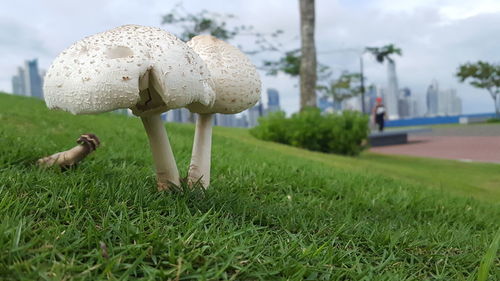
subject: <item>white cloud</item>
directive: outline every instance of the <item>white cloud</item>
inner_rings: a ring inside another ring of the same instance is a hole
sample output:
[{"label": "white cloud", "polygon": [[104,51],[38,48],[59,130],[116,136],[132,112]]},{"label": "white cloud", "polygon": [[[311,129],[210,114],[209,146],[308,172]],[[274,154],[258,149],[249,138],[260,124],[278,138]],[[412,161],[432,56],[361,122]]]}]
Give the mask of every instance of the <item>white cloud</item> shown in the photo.
[{"label": "white cloud", "polygon": [[378,1],[370,1],[371,6],[376,8],[376,9],[388,12],[409,12],[423,8],[432,8],[437,10],[442,17],[442,21],[445,22],[452,20],[460,20],[486,13],[496,13],[500,12],[500,1],[494,0],[406,0],[402,1],[394,0],[380,0]]}]

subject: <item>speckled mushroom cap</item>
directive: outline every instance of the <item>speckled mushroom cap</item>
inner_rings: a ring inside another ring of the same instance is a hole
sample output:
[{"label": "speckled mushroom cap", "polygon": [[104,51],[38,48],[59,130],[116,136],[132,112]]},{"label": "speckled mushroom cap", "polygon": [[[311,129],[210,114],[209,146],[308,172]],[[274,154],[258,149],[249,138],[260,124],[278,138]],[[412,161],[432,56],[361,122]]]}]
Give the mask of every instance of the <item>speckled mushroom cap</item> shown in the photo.
[{"label": "speckled mushroom cap", "polygon": [[253,106],[259,101],[261,93],[261,83],[260,78],[255,66],[251,62],[247,56],[237,48],[221,40],[209,35],[200,35],[194,37],[187,43],[205,62],[210,72],[210,75],[214,83],[216,96],[215,103],[211,108],[198,103],[195,103],[187,107],[193,112],[200,113],[216,113],[231,114],[238,113]]},{"label": "speckled mushroom cap", "polygon": [[[61,53],[55,60],[47,72],[44,82],[44,91],[46,104],[50,108],[59,108],[75,114],[89,114],[109,111],[121,108],[133,108],[135,115],[141,115],[142,111],[137,111],[136,106],[141,99],[145,100],[144,93],[154,92],[161,98],[153,112],[162,112],[174,108],[184,107],[189,104],[195,102],[204,106],[212,106],[215,96],[206,66],[202,59],[184,43],[171,34],[161,29],[157,28],[134,25],[125,25],[80,40]],[[153,110],[147,109],[148,113]]]}]

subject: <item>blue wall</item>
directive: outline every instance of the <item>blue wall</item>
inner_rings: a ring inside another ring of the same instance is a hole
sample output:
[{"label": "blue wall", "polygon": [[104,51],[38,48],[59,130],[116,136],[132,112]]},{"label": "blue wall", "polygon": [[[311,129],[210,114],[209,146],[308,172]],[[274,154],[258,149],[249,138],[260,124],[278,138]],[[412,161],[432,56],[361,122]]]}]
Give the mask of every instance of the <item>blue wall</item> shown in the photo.
[{"label": "blue wall", "polygon": [[459,119],[462,117],[483,118],[491,118],[495,117],[495,113],[485,113],[483,114],[473,114],[454,116],[447,116],[427,117],[423,117],[407,119],[391,120],[387,121],[386,124],[387,127],[392,127],[413,126],[427,125],[446,124],[454,124],[459,123]]}]

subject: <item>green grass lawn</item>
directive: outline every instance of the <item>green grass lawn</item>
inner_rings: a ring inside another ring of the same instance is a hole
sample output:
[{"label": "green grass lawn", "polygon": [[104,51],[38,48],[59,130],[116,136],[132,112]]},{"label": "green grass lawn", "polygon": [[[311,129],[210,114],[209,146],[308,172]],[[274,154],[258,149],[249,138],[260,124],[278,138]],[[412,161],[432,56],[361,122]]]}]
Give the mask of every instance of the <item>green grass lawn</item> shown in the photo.
[{"label": "green grass lawn", "polygon": [[314,152],[275,143],[261,141],[250,136],[246,129],[218,128],[214,131],[219,135],[237,140],[253,146],[280,153],[320,162],[331,167],[348,171],[355,171],[376,176],[381,175],[423,185],[448,193],[452,193],[466,197],[472,197],[493,202],[500,202],[500,165],[485,163],[466,163],[457,161],[403,156],[385,155],[366,152],[359,157],[346,157],[337,155]]},{"label": "green grass lawn", "polygon": [[[0,280],[194,280],[476,280],[479,266],[498,230],[500,218],[500,165],[463,163],[451,161],[375,155],[367,152],[357,159],[311,152],[253,139],[245,130],[216,128],[213,141],[212,186],[207,192],[157,193],[147,138],[139,120],[118,115],[78,116],[47,110],[41,101],[0,94]],[[77,137],[89,131],[101,137],[102,146],[74,170],[62,172],[56,169],[43,170],[34,165],[37,158],[72,147]],[[194,127],[189,125],[168,124],[167,128],[181,174],[185,175],[189,161]],[[488,280],[500,280],[500,261],[494,249],[489,251],[493,258]]]}]

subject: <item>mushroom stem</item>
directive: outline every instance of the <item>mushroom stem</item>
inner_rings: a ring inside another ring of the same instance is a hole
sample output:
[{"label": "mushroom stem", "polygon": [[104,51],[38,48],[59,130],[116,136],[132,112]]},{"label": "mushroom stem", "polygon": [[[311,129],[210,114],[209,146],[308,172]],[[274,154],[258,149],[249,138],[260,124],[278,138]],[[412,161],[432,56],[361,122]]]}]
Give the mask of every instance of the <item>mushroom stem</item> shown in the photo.
[{"label": "mushroom stem", "polygon": [[163,122],[159,114],[154,115],[141,118],[145,129],[149,139],[151,150],[156,171],[157,181],[157,187],[159,191],[168,190],[172,184],[173,185],[180,186],[179,174],[175,160],[168,138]]},{"label": "mushroom stem", "polygon": [[188,180],[191,185],[199,181],[205,189],[208,187],[210,183],[211,150],[212,126],[212,118],[213,114],[198,114],[194,139],[191,162],[189,167]]},{"label": "mushroom stem", "polygon": [[77,140],[78,145],[68,150],[56,153],[52,155],[42,158],[37,161],[38,165],[45,167],[50,167],[56,165],[60,166],[64,170],[74,166],[82,160],[99,146],[100,142],[97,136],[93,134],[82,134]]}]

